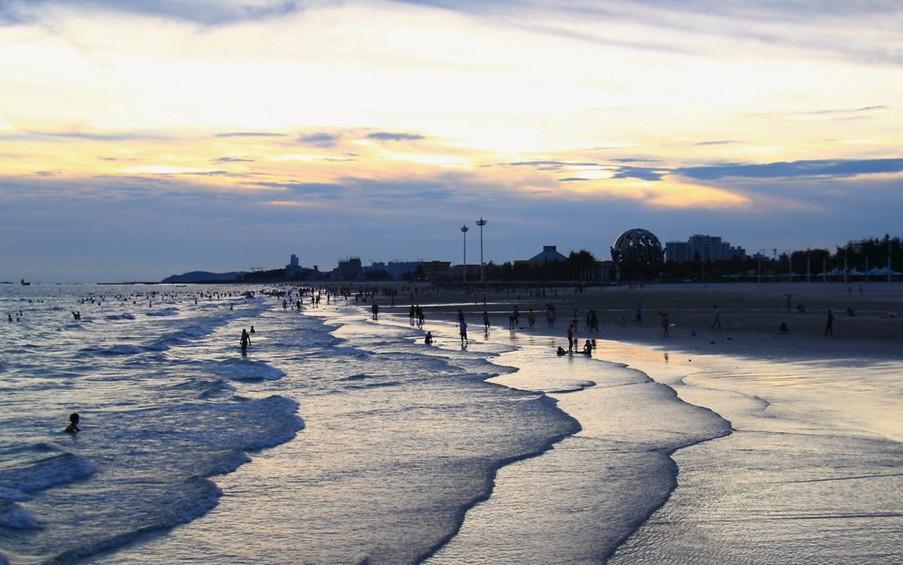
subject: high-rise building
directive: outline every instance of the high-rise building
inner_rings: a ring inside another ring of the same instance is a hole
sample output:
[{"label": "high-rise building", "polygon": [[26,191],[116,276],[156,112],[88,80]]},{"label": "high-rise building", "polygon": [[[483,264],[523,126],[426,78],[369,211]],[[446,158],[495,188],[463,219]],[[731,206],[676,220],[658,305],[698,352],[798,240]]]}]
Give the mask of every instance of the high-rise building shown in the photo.
[{"label": "high-rise building", "polygon": [[693,261],[710,262],[726,261],[746,258],[746,251],[741,247],[733,247],[719,236],[714,236],[698,234],[694,234],[686,242],[674,241],[666,243],[666,257],[668,262],[680,263]]},{"label": "high-rise building", "polygon": [[301,270],[299,258],[296,254],[290,254],[290,261],[288,265],[286,265],[285,272],[286,278],[291,279],[295,277],[299,274]]}]

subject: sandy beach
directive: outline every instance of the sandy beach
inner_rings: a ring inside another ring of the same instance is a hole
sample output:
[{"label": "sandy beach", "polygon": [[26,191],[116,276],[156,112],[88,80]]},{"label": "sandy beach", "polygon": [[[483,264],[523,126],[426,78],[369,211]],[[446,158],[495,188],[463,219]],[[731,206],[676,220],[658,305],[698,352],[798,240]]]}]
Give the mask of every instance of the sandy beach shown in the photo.
[{"label": "sandy beach", "polygon": [[[597,289],[530,297],[528,292],[496,292],[485,297],[492,328],[482,332],[482,300],[439,289],[417,289],[427,319],[423,329],[409,324],[407,305],[394,307],[381,295],[378,321],[365,300],[335,300],[298,311],[283,307],[280,295],[247,297],[230,289],[178,289],[164,287],[154,303],[129,298],[132,288],[31,288],[4,299],[25,308],[24,322],[13,325],[0,368],[10,404],[4,426],[9,461],[0,474],[4,488],[2,553],[11,563],[86,559],[106,563],[196,561],[224,562],[399,563],[727,563],[886,563],[903,557],[903,468],[900,319],[886,316],[899,306],[900,289],[876,284],[852,293],[838,287],[692,286]],[[597,309],[601,323],[593,356],[554,354],[576,307],[579,340],[591,337],[582,326],[587,308]],[[74,404],[83,413],[83,433],[71,439],[57,429],[59,416]],[[823,308],[842,311],[851,300],[856,316],[836,315],[834,336],[823,337]],[[247,358],[239,356],[236,335],[256,326]],[[469,323],[470,343],[462,349],[456,319],[460,307]],[[806,305],[806,313],[786,313],[785,295],[791,293]],[[547,303],[555,304],[559,319],[549,328],[542,314]],[[664,338],[657,311],[667,311],[674,324]],[[520,327],[508,330],[508,318],[516,303],[521,313]],[[713,304],[718,303],[723,329],[711,330]],[[790,320],[790,334],[772,331],[781,320]],[[643,302],[643,322],[631,318],[639,301]],[[533,330],[525,320],[531,307],[538,315]],[[71,321],[72,306],[82,309],[83,320]],[[93,504],[99,491],[115,504]],[[436,338],[432,347],[423,343],[426,330]]]}]

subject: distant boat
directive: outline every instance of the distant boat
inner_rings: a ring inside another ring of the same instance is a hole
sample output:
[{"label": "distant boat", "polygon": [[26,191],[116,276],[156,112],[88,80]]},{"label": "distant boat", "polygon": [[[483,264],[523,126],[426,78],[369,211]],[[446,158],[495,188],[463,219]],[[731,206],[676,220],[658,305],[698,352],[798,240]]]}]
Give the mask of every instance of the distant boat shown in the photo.
[{"label": "distant boat", "polygon": [[27,286],[31,285],[31,282],[21,278],[20,283],[23,286]]}]

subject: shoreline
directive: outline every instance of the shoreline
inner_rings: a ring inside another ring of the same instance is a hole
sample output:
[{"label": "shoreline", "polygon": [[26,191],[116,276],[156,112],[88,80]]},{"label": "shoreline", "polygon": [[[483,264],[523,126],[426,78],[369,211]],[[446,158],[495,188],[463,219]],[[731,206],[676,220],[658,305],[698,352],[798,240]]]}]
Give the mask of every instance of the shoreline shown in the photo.
[{"label": "shoreline", "polygon": [[[419,562],[446,562],[448,558],[442,559],[442,553],[446,545],[453,541],[467,522],[469,512],[488,502],[494,502],[493,497],[499,482],[498,475],[501,470],[529,459],[541,459],[568,439],[574,438],[584,431],[585,424],[578,415],[568,411],[567,406],[562,406],[563,397],[575,397],[601,384],[593,381],[578,382],[561,388],[547,387],[540,389],[518,386],[518,374],[526,371],[529,367],[510,358],[520,351],[538,346],[527,344],[510,343],[502,337],[491,338],[484,340],[513,346],[515,351],[501,354],[493,363],[513,367],[517,371],[489,378],[485,382],[521,391],[536,393],[555,403],[556,407],[577,423],[579,429],[560,438],[545,449],[531,455],[505,462],[499,462],[490,481],[490,490],[481,498],[465,509],[457,530]],[[666,391],[667,401],[699,410],[724,423],[724,429],[670,445],[663,439],[663,445],[648,448],[666,458],[668,471],[666,493],[632,520],[623,525],[627,531],[619,532],[613,543],[608,544],[595,558],[604,561],[610,558],[620,546],[645,524],[651,516],[667,503],[678,484],[679,465],[672,455],[679,450],[730,435],[733,431],[731,422],[710,408],[692,404],[681,398],[673,387],[658,381],[651,375],[626,363],[597,358],[585,360],[594,374],[606,370],[612,366],[618,366],[627,371],[641,375],[644,382]],[[435,320],[429,328],[435,335],[450,340],[455,340],[455,322],[443,320],[437,332]],[[410,327],[406,320],[397,315],[390,315],[388,325]],[[384,319],[373,323],[377,325],[386,325]],[[364,307],[358,307],[362,314],[366,316]],[[430,559],[438,555],[438,560]],[[420,329],[420,335],[426,332]],[[600,451],[600,455],[604,455],[605,451]]]}]

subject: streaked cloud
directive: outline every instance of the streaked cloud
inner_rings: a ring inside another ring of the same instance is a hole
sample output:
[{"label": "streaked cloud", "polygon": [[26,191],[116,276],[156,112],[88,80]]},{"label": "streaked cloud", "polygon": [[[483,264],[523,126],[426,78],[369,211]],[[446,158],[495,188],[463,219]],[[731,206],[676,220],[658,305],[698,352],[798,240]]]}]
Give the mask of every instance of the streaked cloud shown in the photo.
[{"label": "streaked cloud", "polygon": [[731,164],[688,167],[673,169],[674,174],[701,180],[716,180],[731,177],[754,178],[822,177],[841,177],[893,173],[903,173],[903,158],[847,160],[842,159],[828,160],[807,160],[758,164]]},{"label": "streaked cloud", "polygon": [[224,132],[215,134],[215,137],[222,138],[240,138],[244,137],[251,138],[271,138],[286,137],[288,134],[274,132],[252,131],[236,131],[234,132]]},{"label": "streaked cloud", "polygon": [[402,132],[379,131],[377,132],[373,132],[365,135],[366,140],[367,139],[382,141],[416,141],[425,139],[424,135]]},{"label": "streaked cloud", "polygon": [[333,147],[340,141],[341,137],[340,135],[334,133],[322,132],[314,132],[316,133],[305,134],[298,137],[298,142],[302,144],[311,145],[321,147]]}]

